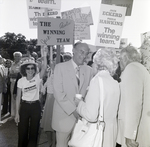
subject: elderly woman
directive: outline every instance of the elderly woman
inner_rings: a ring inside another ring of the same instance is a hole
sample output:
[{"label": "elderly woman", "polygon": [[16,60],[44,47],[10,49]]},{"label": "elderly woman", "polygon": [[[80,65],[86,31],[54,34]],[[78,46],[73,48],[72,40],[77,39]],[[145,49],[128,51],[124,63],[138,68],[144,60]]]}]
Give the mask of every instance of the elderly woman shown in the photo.
[{"label": "elderly woman", "polygon": [[85,119],[90,122],[95,122],[97,121],[100,109],[100,103],[101,99],[100,94],[100,89],[98,79],[98,77],[101,77],[103,82],[104,88],[104,119],[105,125],[104,134],[103,147],[115,147],[116,143],[117,129],[117,113],[119,102],[120,92],[119,85],[117,81],[113,79],[113,76],[118,66],[118,60],[114,53],[111,50],[107,49],[99,49],[94,56],[94,60],[93,58],[94,63],[93,68],[96,75],[93,78],[90,83],[89,88],[89,89],[85,98],[85,102],[81,100],[82,101],[77,100],[77,97],[75,100],[77,105],[77,111],[81,117]]}]

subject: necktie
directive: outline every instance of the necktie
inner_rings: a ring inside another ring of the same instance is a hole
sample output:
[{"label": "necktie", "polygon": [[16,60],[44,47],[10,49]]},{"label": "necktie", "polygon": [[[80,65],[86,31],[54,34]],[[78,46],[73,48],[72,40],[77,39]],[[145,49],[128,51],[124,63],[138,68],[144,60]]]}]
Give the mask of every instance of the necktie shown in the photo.
[{"label": "necktie", "polygon": [[78,85],[80,85],[80,79],[79,76],[80,78],[79,72],[80,74],[80,67],[78,65],[76,68],[76,76]]}]

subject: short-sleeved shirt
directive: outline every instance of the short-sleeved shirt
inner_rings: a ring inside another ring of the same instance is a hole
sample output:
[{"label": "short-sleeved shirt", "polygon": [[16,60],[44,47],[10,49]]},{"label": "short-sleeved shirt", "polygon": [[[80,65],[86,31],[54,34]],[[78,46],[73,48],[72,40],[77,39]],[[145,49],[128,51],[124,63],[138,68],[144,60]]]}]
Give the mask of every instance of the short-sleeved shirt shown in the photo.
[{"label": "short-sleeved shirt", "polygon": [[22,92],[22,100],[30,101],[34,101],[39,100],[39,95],[40,83],[42,79],[41,80],[39,74],[36,74],[31,80],[27,80],[27,79],[26,77],[22,77],[20,80],[19,78],[17,86],[19,88],[21,88]]}]

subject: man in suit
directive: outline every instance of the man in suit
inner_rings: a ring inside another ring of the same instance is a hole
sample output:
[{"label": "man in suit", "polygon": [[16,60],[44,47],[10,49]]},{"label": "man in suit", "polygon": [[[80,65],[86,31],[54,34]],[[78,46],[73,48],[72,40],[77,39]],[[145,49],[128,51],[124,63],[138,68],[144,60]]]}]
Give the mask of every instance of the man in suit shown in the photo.
[{"label": "man in suit", "polygon": [[[89,52],[89,48],[87,44],[85,43],[77,42],[73,47],[73,55],[72,59],[66,62],[60,63],[55,66],[54,75],[54,80],[53,84],[54,88],[54,94],[55,100],[53,108],[52,127],[56,132],[56,137],[57,143],[56,147],[68,147],[68,141],[70,138],[71,133],[76,122],[78,115],[76,111],[76,106],[74,100],[76,94],[82,94],[83,97],[85,97],[87,88],[93,75],[92,68],[86,65],[84,65],[84,61],[87,56]],[[76,73],[76,67],[78,67],[79,65],[80,72],[79,81],[77,80]]]},{"label": "man in suit", "polygon": [[146,147],[150,146],[150,75],[145,67],[140,63],[141,61],[140,55],[138,51],[135,47],[131,46],[127,46],[126,48],[122,49],[120,57],[120,64],[122,72],[121,77],[121,98],[118,117],[119,121],[118,120],[119,128],[118,138],[117,142],[123,146],[121,147],[138,147],[136,146],[142,147]]}]

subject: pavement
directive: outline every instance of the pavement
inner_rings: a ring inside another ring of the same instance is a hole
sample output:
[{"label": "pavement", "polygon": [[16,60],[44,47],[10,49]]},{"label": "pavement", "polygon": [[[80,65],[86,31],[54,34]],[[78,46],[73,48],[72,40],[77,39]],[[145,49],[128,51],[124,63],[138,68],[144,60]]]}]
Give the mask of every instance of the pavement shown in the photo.
[{"label": "pavement", "polygon": [[[0,147],[17,147],[18,137],[18,129],[16,124],[13,118],[12,119],[9,113],[7,114],[6,115],[2,117],[2,121],[0,121]],[[49,147],[48,144],[47,137],[45,133],[41,128],[40,131],[38,132],[40,132],[38,144],[38,147]]]}]

